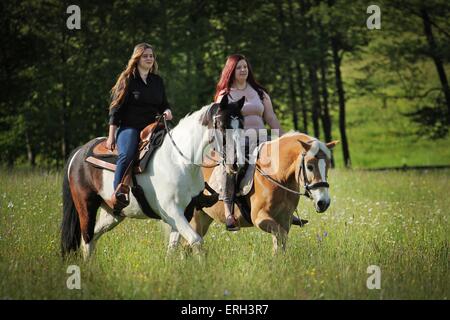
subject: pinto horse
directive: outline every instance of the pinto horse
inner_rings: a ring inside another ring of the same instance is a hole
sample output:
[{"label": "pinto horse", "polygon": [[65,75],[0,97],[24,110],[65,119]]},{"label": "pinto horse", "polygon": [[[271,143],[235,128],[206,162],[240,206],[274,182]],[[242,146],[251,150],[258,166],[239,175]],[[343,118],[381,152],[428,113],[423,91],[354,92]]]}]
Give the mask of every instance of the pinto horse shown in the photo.
[{"label": "pinto horse", "polygon": [[[237,132],[236,139],[240,139],[240,134],[243,124],[241,110],[245,99],[229,103],[226,95],[220,103],[216,103],[206,106],[181,120],[170,132],[170,139],[166,138],[159,149],[155,150],[145,170],[140,174],[136,175],[136,179],[153,211],[172,228],[172,232],[179,232],[196,253],[201,249],[202,237],[194,230],[186,219],[184,213],[191,200],[203,190],[205,185],[201,169],[203,150],[212,143],[218,144],[217,132],[223,134],[227,128]],[[92,254],[96,242],[101,235],[117,226],[125,217],[134,218],[147,218],[134,196],[130,193],[130,204],[122,210],[121,215],[115,215],[108,203],[113,193],[114,172],[95,167],[85,161],[89,149],[95,143],[96,138],[71,153],[65,168],[63,187],[63,215],[61,235],[61,248],[63,256],[70,251],[77,251],[81,245],[85,260]],[[99,219],[97,219],[97,212],[100,207]]]},{"label": "pinto horse", "polygon": [[[249,227],[254,226],[273,235],[273,253],[277,252],[280,245],[285,252],[287,239],[291,224],[293,212],[297,207],[301,193],[300,189],[305,188],[305,195],[312,199],[317,212],[324,212],[330,206],[329,186],[327,182],[327,174],[331,164],[331,150],[339,141],[330,142],[326,144],[310,136],[296,132],[290,132],[277,139],[263,144],[261,148],[254,175],[254,184],[251,191],[245,196],[251,210],[250,214],[251,222],[246,219],[236,204],[233,212],[241,227]],[[224,202],[220,201],[213,206],[195,211],[191,224],[194,230],[203,237],[206,233],[212,221],[225,224]],[[205,181],[208,181],[213,172],[212,168],[202,168]],[[270,150],[277,150],[276,154]]]}]

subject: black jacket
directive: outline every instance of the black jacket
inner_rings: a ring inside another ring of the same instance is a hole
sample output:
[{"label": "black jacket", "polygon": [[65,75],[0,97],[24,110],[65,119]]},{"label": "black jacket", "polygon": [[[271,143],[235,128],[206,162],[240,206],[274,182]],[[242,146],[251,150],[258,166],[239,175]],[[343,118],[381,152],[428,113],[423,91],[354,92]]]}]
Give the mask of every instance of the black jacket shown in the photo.
[{"label": "black jacket", "polygon": [[110,110],[109,115],[109,124],[113,125],[131,127],[141,130],[149,124],[155,121],[155,117],[159,114],[162,114],[165,110],[170,108],[168,103],[162,78],[158,75],[149,73],[146,80],[148,84],[145,84],[137,70],[136,74],[131,76],[129,81],[128,88],[122,103]]}]

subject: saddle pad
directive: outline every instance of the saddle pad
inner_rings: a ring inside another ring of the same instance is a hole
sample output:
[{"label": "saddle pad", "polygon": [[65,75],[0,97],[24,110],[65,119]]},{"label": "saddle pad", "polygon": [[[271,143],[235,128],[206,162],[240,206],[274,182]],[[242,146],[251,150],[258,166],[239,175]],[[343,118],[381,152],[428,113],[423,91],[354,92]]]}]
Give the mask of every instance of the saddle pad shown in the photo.
[{"label": "saddle pad", "polygon": [[[86,155],[86,161],[97,167],[102,168],[108,169],[115,172],[115,168],[118,156],[114,153],[101,155],[94,153],[94,149],[100,144],[105,142],[107,138],[105,137],[98,137],[100,138],[96,138],[96,140],[91,146],[88,151]],[[88,160],[91,158],[93,158],[101,160],[101,162],[97,163],[95,163]]]},{"label": "saddle pad", "polygon": [[[146,145],[140,146],[138,152],[137,156],[137,160],[133,171],[136,173],[140,173],[144,171],[149,161],[155,150],[156,150],[162,145],[166,133],[165,130],[160,130],[151,134],[150,140]],[[98,154],[94,151],[97,145],[104,143],[107,137],[99,137],[92,145],[89,149],[86,156],[86,161],[92,165],[99,168],[106,169],[111,171],[115,171],[118,155],[114,153],[106,154]]]},{"label": "saddle pad", "polygon": [[[254,179],[254,175],[256,168],[255,161],[251,161],[248,165],[245,173],[239,183],[239,188],[236,192],[236,196],[244,196],[248,194],[251,190],[253,186]],[[215,191],[221,195],[223,195],[222,184],[223,170],[226,170],[222,165],[218,165],[220,166],[215,167],[209,179],[208,183]],[[255,148],[249,160],[257,159],[260,151],[264,143],[262,143]]]}]

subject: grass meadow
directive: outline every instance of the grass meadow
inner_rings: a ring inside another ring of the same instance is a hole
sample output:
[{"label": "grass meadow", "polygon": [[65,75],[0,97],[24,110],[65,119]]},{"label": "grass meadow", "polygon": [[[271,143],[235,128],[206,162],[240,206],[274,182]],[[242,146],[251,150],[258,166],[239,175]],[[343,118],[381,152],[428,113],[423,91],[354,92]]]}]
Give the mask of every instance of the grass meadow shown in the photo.
[{"label": "grass meadow", "polygon": [[[301,217],[310,221],[304,228],[294,227],[290,230],[287,253],[272,256],[272,237],[255,228],[242,229],[236,233],[226,232],[223,225],[213,223],[205,239],[206,257],[200,262],[191,256],[181,259],[181,254],[166,261],[165,238],[160,222],[153,220],[126,220],[115,229],[103,236],[98,243],[94,258],[85,263],[78,255],[63,261],[59,254],[59,228],[62,214],[61,193],[62,174],[27,170],[9,171],[1,170],[0,178],[0,299],[436,299],[448,299],[450,295],[449,282],[449,252],[450,170],[422,171],[390,171],[376,172],[336,169],[330,173],[332,203],[327,212],[318,215],[307,200],[301,199],[299,206]],[[66,286],[68,265],[79,265],[81,273],[81,290],[69,290]],[[368,265],[378,265],[381,271],[381,289],[367,289]]]}]

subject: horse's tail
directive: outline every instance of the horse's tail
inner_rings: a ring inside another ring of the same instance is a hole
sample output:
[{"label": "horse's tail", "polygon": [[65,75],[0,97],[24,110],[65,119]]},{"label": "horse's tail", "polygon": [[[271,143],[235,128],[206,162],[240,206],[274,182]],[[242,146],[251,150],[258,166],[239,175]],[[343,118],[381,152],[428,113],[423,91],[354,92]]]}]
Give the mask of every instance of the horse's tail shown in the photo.
[{"label": "horse's tail", "polygon": [[71,162],[74,155],[80,148],[76,148],[69,157],[64,169],[63,188],[62,192],[63,196],[63,215],[61,227],[61,253],[63,257],[71,251],[75,251],[79,248],[81,239],[81,231],[79,217],[72,196],[69,183],[68,168]]}]

